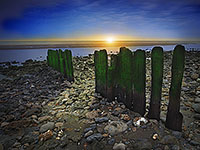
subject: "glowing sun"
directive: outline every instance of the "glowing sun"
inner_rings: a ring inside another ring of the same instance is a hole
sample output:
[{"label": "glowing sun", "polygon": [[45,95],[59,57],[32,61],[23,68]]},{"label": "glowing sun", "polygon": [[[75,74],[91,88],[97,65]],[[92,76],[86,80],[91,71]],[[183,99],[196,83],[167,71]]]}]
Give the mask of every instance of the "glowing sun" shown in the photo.
[{"label": "glowing sun", "polygon": [[105,40],[109,43],[111,43],[115,40],[111,37],[109,37]]}]

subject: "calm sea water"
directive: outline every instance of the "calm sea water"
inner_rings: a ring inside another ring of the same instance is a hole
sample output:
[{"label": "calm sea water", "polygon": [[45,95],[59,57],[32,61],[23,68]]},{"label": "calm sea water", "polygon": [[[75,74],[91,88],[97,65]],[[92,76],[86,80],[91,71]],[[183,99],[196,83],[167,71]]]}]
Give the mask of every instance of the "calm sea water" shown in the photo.
[{"label": "calm sea water", "polygon": [[[15,61],[19,62],[23,62],[28,59],[39,60],[45,60],[47,56],[47,50],[49,49],[24,49],[20,50],[0,50],[0,62]],[[103,49],[102,47],[100,48],[68,48],[72,51],[72,55],[75,56],[86,56],[89,54],[93,54],[95,50],[98,50]],[[127,47],[133,51],[137,50],[138,49],[151,50],[154,46],[150,45],[152,46],[133,46]],[[190,50],[193,48],[197,49],[195,50],[200,50],[200,44],[182,44],[185,46],[186,50]],[[106,50],[108,50],[108,53],[112,51],[114,53],[118,52],[119,51],[119,47],[105,47]],[[173,50],[175,46],[176,45],[159,45],[162,46],[165,51]],[[64,50],[67,48],[62,48],[60,49]]]}]

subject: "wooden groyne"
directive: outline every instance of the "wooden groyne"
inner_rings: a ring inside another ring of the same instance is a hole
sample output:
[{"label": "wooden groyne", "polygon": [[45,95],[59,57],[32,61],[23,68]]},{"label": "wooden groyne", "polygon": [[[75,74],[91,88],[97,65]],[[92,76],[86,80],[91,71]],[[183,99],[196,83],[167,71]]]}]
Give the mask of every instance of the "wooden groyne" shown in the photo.
[{"label": "wooden groyne", "polygon": [[48,65],[55,69],[56,70],[60,72],[65,76],[63,77],[66,77],[68,81],[74,81],[73,69],[72,58],[72,54],[70,50],[67,50],[63,51],[60,49],[58,50],[48,50],[47,61]]},{"label": "wooden groyne", "polygon": [[[134,111],[140,113],[143,117],[145,113],[146,103],[146,98],[145,94],[146,84],[146,56],[144,50],[138,50],[133,52],[123,46],[120,50],[119,54],[115,55],[108,56],[106,50],[95,51],[94,56],[95,66],[95,70],[96,92],[107,98],[110,101],[116,100],[125,104],[126,107]],[[182,121],[183,117],[179,110],[180,110],[180,100],[181,86],[183,75],[184,69],[185,53],[185,49],[182,45],[177,45],[173,51],[172,70],[172,77],[170,90],[169,95],[169,102],[167,116],[165,126],[173,130],[181,131],[182,127]],[[155,119],[160,120],[160,105],[162,89],[163,79],[163,63],[164,59],[163,54],[163,49],[160,47],[154,47],[151,53],[151,69],[152,71],[150,107],[147,117],[151,119]],[[110,63],[108,63],[108,57],[111,57]]]}]

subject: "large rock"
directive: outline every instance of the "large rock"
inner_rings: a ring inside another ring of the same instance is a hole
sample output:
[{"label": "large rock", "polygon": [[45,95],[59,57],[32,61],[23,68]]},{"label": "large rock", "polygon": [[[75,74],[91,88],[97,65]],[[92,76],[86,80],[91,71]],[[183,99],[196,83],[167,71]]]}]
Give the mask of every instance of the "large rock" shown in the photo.
[{"label": "large rock", "polygon": [[195,103],[200,103],[200,98],[198,96],[195,100]]},{"label": "large rock", "polygon": [[55,126],[54,122],[49,122],[45,124],[40,127],[40,132],[47,132],[45,131],[50,130],[54,129]]},{"label": "large rock", "polygon": [[110,134],[111,135],[115,135],[119,133],[124,132],[126,130],[127,130],[128,127],[127,124],[121,121],[111,121],[104,129],[104,131]]},{"label": "large rock", "polygon": [[138,141],[133,145],[134,150],[151,150],[153,147],[151,143],[146,139]]},{"label": "large rock", "polygon": [[40,122],[42,122],[50,119],[52,117],[48,116],[41,116],[43,117],[39,117],[38,120]]},{"label": "large rock", "polygon": [[89,144],[90,143],[96,140],[101,140],[103,138],[102,134],[98,133],[96,134],[94,134],[86,138],[86,140]]}]

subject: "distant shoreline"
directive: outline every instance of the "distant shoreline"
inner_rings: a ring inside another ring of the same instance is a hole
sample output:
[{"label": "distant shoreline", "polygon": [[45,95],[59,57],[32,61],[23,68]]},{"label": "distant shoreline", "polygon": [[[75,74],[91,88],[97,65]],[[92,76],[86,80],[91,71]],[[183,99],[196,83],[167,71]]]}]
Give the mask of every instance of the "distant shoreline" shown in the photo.
[{"label": "distant shoreline", "polygon": [[151,41],[143,41],[145,42],[137,41],[132,42],[130,41],[126,41],[124,42],[119,41],[111,43],[101,42],[71,42],[60,44],[24,44],[6,45],[1,45],[0,43],[0,50],[8,50],[25,49],[34,49],[51,48],[80,48],[105,47],[111,47],[136,46],[149,46],[164,45],[168,45],[185,44],[189,44],[191,43],[196,44],[193,42],[181,42],[175,41],[177,42],[167,42],[169,41],[164,42],[158,41],[159,42]]}]

